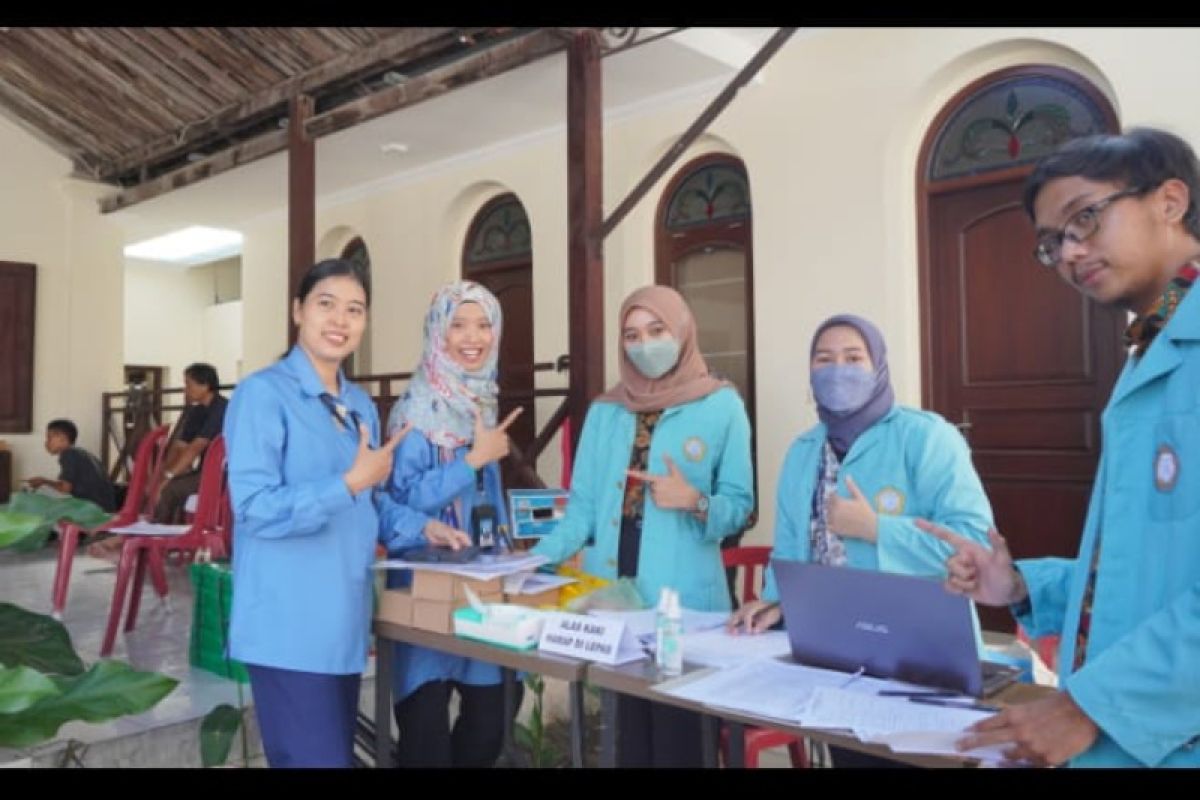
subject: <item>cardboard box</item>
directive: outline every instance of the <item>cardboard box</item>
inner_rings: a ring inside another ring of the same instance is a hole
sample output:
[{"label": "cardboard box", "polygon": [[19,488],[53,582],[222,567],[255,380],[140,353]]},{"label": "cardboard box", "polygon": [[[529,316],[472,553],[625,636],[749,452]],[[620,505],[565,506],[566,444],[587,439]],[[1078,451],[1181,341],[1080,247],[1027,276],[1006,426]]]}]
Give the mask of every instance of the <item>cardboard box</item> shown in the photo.
[{"label": "cardboard box", "polygon": [[[453,632],[453,611],[467,604],[465,600],[452,602],[426,599],[414,597],[412,603],[412,613],[411,626],[419,629],[448,634]],[[499,591],[479,596],[483,603],[503,602],[503,595]]]},{"label": "cardboard box", "polygon": [[413,598],[410,590],[405,589],[401,590],[385,590],[380,595],[380,600],[376,616],[377,619],[395,624],[410,625],[412,621],[413,611]]},{"label": "cardboard box", "polygon": [[546,606],[557,606],[560,598],[561,587],[556,587],[534,594],[505,594],[505,602],[511,604],[539,608]]},{"label": "cardboard box", "polygon": [[497,594],[502,592],[502,578],[498,577],[485,581],[471,579],[444,572],[425,570],[413,570],[412,598],[450,603],[461,601],[465,604],[466,596],[462,586],[467,585],[480,597],[486,594]]}]

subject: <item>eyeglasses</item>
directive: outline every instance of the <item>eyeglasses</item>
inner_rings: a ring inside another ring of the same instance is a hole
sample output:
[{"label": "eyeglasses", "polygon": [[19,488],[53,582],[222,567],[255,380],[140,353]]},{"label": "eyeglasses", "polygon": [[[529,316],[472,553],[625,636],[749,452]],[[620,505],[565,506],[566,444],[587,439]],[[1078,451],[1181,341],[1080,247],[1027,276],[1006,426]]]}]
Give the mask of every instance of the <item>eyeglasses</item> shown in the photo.
[{"label": "eyeglasses", "polygon": [[1033,254],[1041,264],[1048,268],[1055,268],[1061,259],[1062,247],[1064,239],[1079,244],[1095,234],[1099,227],[1100,215],[1109,205],[1122,198],[1142,194],[1145,190],[1141,187],[1133,187],[1119,191],[1081,209],[1071,216],[1062,230],[1045,231],[1039,234]]}]

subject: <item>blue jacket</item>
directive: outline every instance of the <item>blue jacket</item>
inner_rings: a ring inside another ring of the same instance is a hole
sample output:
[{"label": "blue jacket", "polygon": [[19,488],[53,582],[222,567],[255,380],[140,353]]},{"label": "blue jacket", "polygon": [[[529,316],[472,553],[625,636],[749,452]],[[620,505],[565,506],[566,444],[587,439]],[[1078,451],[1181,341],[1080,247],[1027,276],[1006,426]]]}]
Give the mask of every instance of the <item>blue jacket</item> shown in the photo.
[{"label": "blue jacket", "polygon": [[[395,503],[381,514],[384,530],[407,529],[407,515],[415,511],[424,519],[440,518],[449,524],[448,510],[457,498],[461,501],[462,517],[454,527],[467,532],[476,494],[476,471],[464,460],[470,446],[457,447],[453,462],[441,463],[437,446],[414,430],[398,446],[387,493]],[[488,685],[501,683],[501,668],[495,665],[422,647],[396,642],[393,692],[397,700],[403,699],[426,682],[437,680],[450,680],[472,685]],[[483,467],[485,495],[496,508],[501,524],[509,524],[498,464],[494,462]],[[392,539],[388,546],[391,552],[424,542],[423,527]],[[395,588],[411,585],[411,570],[389,570],[388,587]]]},{"label": "blue jacket", "polygon": [[[851,497],[844,480],[848,474],[871,502],[878,516],[877,543],[846,537],[844,541],[849,566],[917,576],[945,577],[945,561],[952,549],[914,526],[916,517],[926,518],[986,545],[988,528],[994,523],[991,510],[965,441],[955,428],[937,414],[896,405],[856,439],[843,460],[838,473],[839,495]],[[800,435],[788,450],[778,482],[774,558],[809,561],[811,510],[823,446],[827,437],[825,425],[819,424]],[[773,570],[769,570],[762,599],[777,603],[778,595]]]},{"label": "blue jacket", "polygon": [[[1093,746],[1070,763],[1080,766],[1200,766],[1200,597],[1200,289],[1191,290],[1141,359],[1127,361],[1102,417],[1102,452],[1077,559],[1024,559],[1017,564],[1029,588],[1033,612],[1020,619],[1032,635],[1062,634],[1058,657],[1061,685],[1103,732]],[[1071,675],[1084,585],[1098,538],[1101,544],[1086,661],[1080,670]]]},{"label": "blue jacket", "polygon": [[[657,508],[647,490],[636,584],[644,603],[654,605],[663,586],[678,590],[684,607],[699,610],[729,610],[729,592],[720,552],[719,541],[743,528],[754,505],[749,422],[741,398],[734,389],[725,387],[694,401],[666,409],[652,432],[647,471],[666,475],[663,454],[669,455],[691,485],[711,498],[706,522],[700,522],[692,513]],[[618,404],[596,401],[589,409],[575,458],[568,506],[556,529],[532,550],[558,563],[584,548],[583,570],[611,581],[617,579],[617,556],[624,493],[637,416]]]},{"label": "blue jacket", "polygon": [[[233,394],[223,427],[228,445],[229,483],[234,516],[233,596],[230,628],[231,656],[249,664],[337,675],[361,673],[366,663],[372,601],[374,545],[380,533],[375,501],[369,490],[352,497],[342,477],[357,456],[358,431],[339,428],[319,396],[325,391],[305,352],[295,346],[284,359],[245,378]],[[379,441],[378,413],[367,394],[339,374],[340,400],[369,425],[373,444]],[[400,529],[418,528],[424,523],[419,516],[402,510],[392,513],[392,522]]]}]

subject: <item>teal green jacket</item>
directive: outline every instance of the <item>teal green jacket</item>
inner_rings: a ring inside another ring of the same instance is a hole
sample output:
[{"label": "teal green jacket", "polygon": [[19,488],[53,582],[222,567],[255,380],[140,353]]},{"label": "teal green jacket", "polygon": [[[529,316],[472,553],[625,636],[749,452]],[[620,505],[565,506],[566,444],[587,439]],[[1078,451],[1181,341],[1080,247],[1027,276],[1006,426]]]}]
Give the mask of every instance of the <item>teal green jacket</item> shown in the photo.
[{"label": "teal green jacket", "polygon": [[[691,485],[711,498],[706,521],[702,522],[689,512],[657,508],[647,490],[636,586],[647,606],[656,603],[662,586],[677,589],[684,607],[699,610],[728,610],[730,599],[719,544],[721,539],[744,528],[754,504],[749,422],[741,398],[733,388],[725,387],[694,401],[666,409],[652,433],[647,472],[667,474],[663,456],[668,454]],[[574,462],[568,507],[554,532],[539,542],[532,551],[558,563],[584,549],[583,570],[611,581],[617,579],[617,556],[626,476],[634,440],[636,415],[617,403],[595,402],[589,409]]]},{"label": "teal green jacket", "polygon": [[[987,545],[987,529],[993,525],[992,510],[972,462],[967,444],[957,430],[936,413],[896,406],[857,438],[846,455],[838,472],[839,494],[852,497],[844,482],[850,475],[878,514],[877,543],[851,538],[844,538],[849,567],[928,577],[946,577],[945,562],[953,548],[915,527],[916,518],[925,518]],[[778,484],[773,558],[808,561],[810,557],[810,520],[822,449],[827,436],[825,426],[820,423],[799,436],[787,452]],[[779,600],[773,569],[769,570],[762,598],[773,603]]]},{"label": "teal green jacket", "polygon": [[[1102,452],[1077,559],[1027,559],[1016,563],[1029,588],[1033,612],[1020,619],[1031,635],[1062,634],[1059,654],[1060,684],[1102,731],[1094,745],[1071,762],[1072,766],[1200,766],[1200,363],[1200,289],[1191,290],[1142,358],[1128,360],[1102,416]],[[1102,542],[1085,663],[1072,674],[1083,589],[1098,540]]]}]

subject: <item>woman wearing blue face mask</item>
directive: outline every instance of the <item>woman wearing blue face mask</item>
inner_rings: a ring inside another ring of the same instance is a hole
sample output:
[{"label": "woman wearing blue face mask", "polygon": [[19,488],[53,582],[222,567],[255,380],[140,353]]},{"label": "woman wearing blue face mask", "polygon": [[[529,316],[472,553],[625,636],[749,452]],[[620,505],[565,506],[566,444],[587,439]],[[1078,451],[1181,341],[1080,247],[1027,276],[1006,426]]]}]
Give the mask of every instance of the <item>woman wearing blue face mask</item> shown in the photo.
[{"label": "woman wearing blue face mask", "polygon": [[[853,315],[835,315],[816,329],[810,351],[810,380],[820,422],[797,438],[787,453],[778,484],[773,558],[943,578],[950,546],[924,534],[914,525],[917,518],[929,519],[986,545],[988,528],[993,525],[991,509],[963,438],[954,427],[936,413],[895,405],[883,338],[873,323]],[[781,619],[773,571],[768,570],[762,600],[745,605],[730,618],[730,631],[759,633]],[[854,755],[848,751],[834,762],[847,765]]]},{"label": "woman wearing blue face mask", "polygon": [[[583,549],[583,570],[609,580],[632,578],[645,605],[653,606],[664,586],[678,590],[684,608],[712,611],[729,610],[730,600],[720,552],[721,539],[742,529],[754,505],[749,423],[741,398],[731,384],[712,377],[698,349],[695,323],[683,298],[669,287],[649,286],[634,291],[623,303],[620,314],[620,383],[596,399],[588,412],[576,455],[567,510],[553,533],[540,541],[533,551],[559,563]],[[688,712],[622,696],[618,700],[618,766],[702,766],[701,718]]]}]

